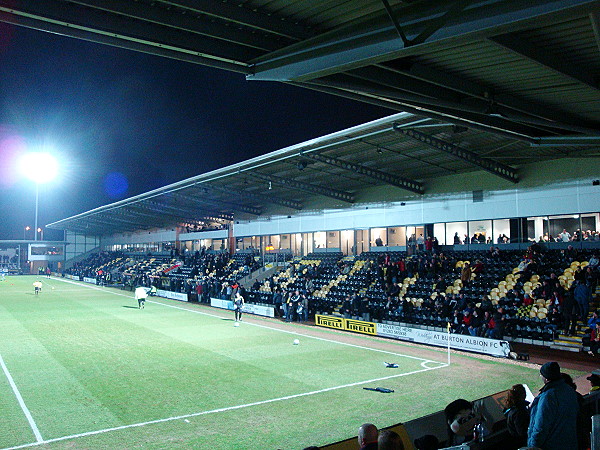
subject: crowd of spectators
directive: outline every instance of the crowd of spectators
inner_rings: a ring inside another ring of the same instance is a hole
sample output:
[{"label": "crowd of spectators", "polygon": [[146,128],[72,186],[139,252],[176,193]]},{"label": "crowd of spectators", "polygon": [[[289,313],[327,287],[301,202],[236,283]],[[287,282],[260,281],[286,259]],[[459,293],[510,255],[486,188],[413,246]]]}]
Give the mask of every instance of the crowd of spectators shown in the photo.
[{"label": "crowd of spectators", "polygon": [[[73,266],[67,273],[90,277],[99,277],[102,282],[121,283],[132,287],[139,285],[188,294],[191,301],[209,302],[211,298],[231,299],[239,291],[248,303],[273,304],[276,317],[289,321],[306,321],[316,312],[372,321],[386,321],[445,327],[449,322],[452,333],[491,338],[501,338],[521,333],[551,340],[559,333],[574,334],[579,321],[588,322],[590,303],[599,279],[599,260],[597,252],[570,247],[560,250],[547,250],[536,242],[524,252],[492,246],[485,250],[440,252],[428,238],[423,245],[423,250],[410,255],[406,252],[367,252],[352,258],[330,253],[314,254],[289,262],[285,268],[263,279],[244,285],[239,280],[260,268],[262,263],[257,253],[250,251],[230,255],[226,252],[199,251],[192,253],[175,253],[165,260],[153,259],[156,268],[113,252],[100,252]],[[600,349],[600,336],[595,323],[590,325],[593,345],[591,351],[597,355]],[[491,295],[508,275],[515,276],[508,290]],[[572,281],[565,282],[563,271],[573,266]]]}]

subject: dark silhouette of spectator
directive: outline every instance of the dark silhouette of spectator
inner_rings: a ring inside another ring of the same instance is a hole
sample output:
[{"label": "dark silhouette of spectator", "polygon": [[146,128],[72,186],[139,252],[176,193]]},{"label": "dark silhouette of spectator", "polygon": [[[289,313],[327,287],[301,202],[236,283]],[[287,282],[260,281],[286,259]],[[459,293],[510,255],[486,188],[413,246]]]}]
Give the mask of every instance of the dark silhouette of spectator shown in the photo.
[{"label": "dark silhouette of spectator", "polygon": [[541,448],[545,450],[577,450],[577,416],[579,407],[575,391],[565,383],[561,375],[559,363],[555,362],[548,362],[541,366],[540,371],[544,384],[531,406],[531,418],[528,433],[528,446]]},{"label": "dark silhouette of spectator", "polygon": [[417,450],[438,450],[440,445],[438,438],[434,435],[425,435],[414,440],[414,445]]},{"label": "dark silhouette of spectator", "polygon": [[397,433],[392,430],[383,430],[379,433],[378,442],[378,450],[404,450],[404,446],[401,437]]},{"label": "dark silhouette of spectator", "polygon": [[526,392],[525,387],[521,384],[517,384],[512,386],[508,393],[504,413],[507,418],[507,428],[511,438],[511,447],[516,449],[527,445],[527,433],[530,421],[530,415],[528,407],[529,403],[526,399]]},{"label": "dark silhouette of spectator", "polygon": [[449,404],[444,410],[447,424],[448,438],[447,446],[452,446],[459,445],[473,440],[475,426],[479,423],[480,419],[474,411],[472,403],[463,399],[457,399]]},{"label": "dark silhouette of spectator", "polygon": [[378,430],[376,426],[370,423],[366,423],[361,425],[358,432],[358,441],[360,450],[377,450],[378,446]]}]

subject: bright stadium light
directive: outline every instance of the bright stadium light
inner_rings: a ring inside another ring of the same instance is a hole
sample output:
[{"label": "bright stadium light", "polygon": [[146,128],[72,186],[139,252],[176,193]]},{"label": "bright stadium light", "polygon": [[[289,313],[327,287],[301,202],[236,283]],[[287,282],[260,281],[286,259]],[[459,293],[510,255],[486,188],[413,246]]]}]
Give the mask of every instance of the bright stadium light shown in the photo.
[{"label": "bright stadium light", "polygon": [[33,152],[24,155],[21,160],[20,168],[23,175],[27,178],[35,183],[36,189],[35,218],[35,223],[34,230],[36,230],[34,240],[38,241],[38,219],[39,197],[39,185],[53,180],[56,176],[58,172],[58,164],[55,158],[50,153]]},{"label": "bright stadium light", "polygon": [[50,153],[33,152],[24,155],[21,160],[21,173],[29,179],[37,184],[42,184],[51,181],[56,177],[58,170],[58,164],[55,158]]}]

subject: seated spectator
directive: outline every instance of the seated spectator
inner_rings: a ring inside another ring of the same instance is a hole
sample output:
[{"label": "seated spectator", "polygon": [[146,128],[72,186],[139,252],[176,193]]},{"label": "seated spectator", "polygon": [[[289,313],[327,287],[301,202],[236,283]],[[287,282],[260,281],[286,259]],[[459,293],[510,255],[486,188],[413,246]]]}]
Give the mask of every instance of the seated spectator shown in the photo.
[{"label": "seated spectator", "polygon": [[528,407],[529,403],[526,399],[526,392],[525,387],[521,384],[515,384],[508,392],[504,413],[507,418],[507,425],[508,431],[512,438],[511,443],[511,448],[517,448],[526,446],[527,442],[527,432],[530,420],[530,416]]},{"label": "seated spectator", "polygon": [[438,438],[434,435],[425,435],[421,437],[414,440],[414,445],[417,450],[439,450],[440,444]]},{"label": "seated spectator", "polygon": [[404,446],[401,437],[395,432],[391,430],[383,430],[379,433],[377,450],[404,450]]},{"label": "seated spectator", "polygon": [[473,440],[475,426],[480,422],[481,418],[474,412],[472,403],[463,399],[457,399],[449,404],[444,410],[447,424],[448,437],[447,446],[453,446],[462,444]]},{"label": "seated spectator", "polygon": [[377,450],[378,446],[378,430],[376,426],[370,423],[366,423],[361,425],[358,432],[358,441],[360,450]]}]

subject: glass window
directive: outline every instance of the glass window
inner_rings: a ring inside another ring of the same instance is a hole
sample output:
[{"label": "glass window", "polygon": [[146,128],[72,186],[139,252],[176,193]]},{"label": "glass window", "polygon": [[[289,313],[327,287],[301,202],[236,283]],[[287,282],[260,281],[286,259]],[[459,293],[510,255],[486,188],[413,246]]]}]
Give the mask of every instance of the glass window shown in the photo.
[{"label": "glass window", "polygon": [[463,244],[467,237],[468,239],[467,222],[452,222],[446,224],[446,241],[448,245]]},{"label": "glass window", "polygon": [[313,233],[303,233],[302,238],[303,255],[311,254],[314,250],[314,248]]},{"label": "glass window", "polygon": [[291,242],[290,235],[288,234],[284,234],[280,235],[280,248],[283,249],[291,249]]},{"label": "glass window", "polygon": [[511,235],[510,230],[510,219],[499,219],[493,221],[494,244],[498,244],[509,243]]},{"label": "glass window", "polygon": [[[437,237],[439,245],[446,245],[446,240],[445,223],[435,223],[433,229],[433,237]],[[450,241],[450,244],[452,244],[452,241]]]},{"label": "glass window", "polygon": [[549,216],[549,235],[552,235],[557,242],[567,242],[573,240],[576,233],[580,226],[580,217],[577,213],[573,215]]},{"label": "glass window", "polygon": [[370,245],[372,247],[380,246],[384,246],[388,245],[387,242],[386,228],[371,228],[370,233],[371,240]]},{"label": "glass window", "polygon": [[406,246],[406,231],[405,227],[390,227],[387,232],[388,238],[388,246]]},{"label": "glass window", "polygon": [[327,248],[340,248],[340,232],[338,231],[331,231],[327,232]]},{"label": "glass window", "polygon": [[340,233],[341,235],[341,250],[344,255],[353,255],[355,251],[354,236],[354,230],[344,230]]},{"label": "glass window", "polygon": [[369,241],[368,237],[369,233],[369,230],[356,230],[356,240],[357,254],[362,254],[360,253],[369,251]]},{"label": "glass window", "polygon": [[483,244],[492,242],[492,220],[484,220],[482,221],[472,221],[468,222],[469,232],[469,243],[474,244]]},{"label": "glass window", "polygon": [[542,242],[546,242],[549,240],[548,233],[548,217],[531,217],[527,219],[527,239],[530,241]]},{"label": "glass window", "polygon": [[326,248],[326,241],[327,237],[325,232],[314,232],[313,235],[314,249],[325,248]]}]

